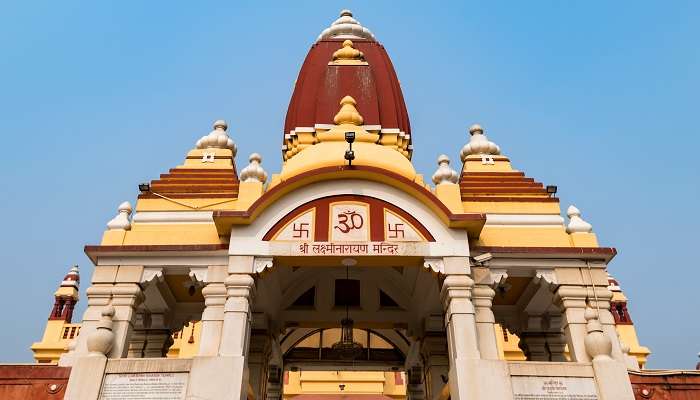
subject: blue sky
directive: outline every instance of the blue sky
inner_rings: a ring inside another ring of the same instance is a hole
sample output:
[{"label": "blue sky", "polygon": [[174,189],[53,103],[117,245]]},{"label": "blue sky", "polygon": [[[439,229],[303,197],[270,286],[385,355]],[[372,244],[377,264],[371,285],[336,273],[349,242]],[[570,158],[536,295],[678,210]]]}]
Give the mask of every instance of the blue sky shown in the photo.
[{"label": "blue sky", "polygon": [[[699,183],[697,118],[700,87],[700,2],[421,2],[396,4],[388,1],[258,2],[155,2],[21,1],[0,4],[0,130],[6,149],[0,163],[5,186],[0,195],[3,204],[0,259],[5,275],[5,310],[0,337],[0,361],[31,361],[30,343],[40,339],[56,286],[74,262],[82,266],[84,292],[92,269],[82,245],[99,243],[103,229],[122,200],[135,201],[137,185],[178,164],[216,118],[224,118],[239,149],[238,165],[245,164],[251,151],[261,152],[267,172],[279,171],[281,160],[279,146],[286,109],[300,64],[317,35],[335,19],[342,8],[350,8],[387,48],[401,81],[409,111],[414,139],[414,164],[426,177],[433,173],[437,156],[446,152],[454,161],[467,138],[467,126],[479,122],[519,169],[547,184],[558,184],[563,207],[576,203],[604,245],[617,247],[619,254],[609,266],[630,299],[629,307],[642,343],[652,349],[651,368],[694,368],[700,346],[697,245]],[[83,296],[78,317],[86,304]]]}]

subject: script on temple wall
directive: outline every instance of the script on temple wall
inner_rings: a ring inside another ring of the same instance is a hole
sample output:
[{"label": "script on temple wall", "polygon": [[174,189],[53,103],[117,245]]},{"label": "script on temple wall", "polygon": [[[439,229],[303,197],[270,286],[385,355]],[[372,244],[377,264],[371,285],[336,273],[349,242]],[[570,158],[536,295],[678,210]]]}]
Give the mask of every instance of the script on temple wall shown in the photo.
[{"label": "script on temple wall", "polygon": [[106,374],[98,400],[135,400],[139,399],[148,400],[181,400],[185,398],[188,378],[188,373],[121,373],[117,374]]},{"label": "script on temple wall", "polygon": [[598,398],[595,384],[592,378],[543,377],[531,376],[512,376],[512,387],[514,396],[514,400],[597,400]]}]

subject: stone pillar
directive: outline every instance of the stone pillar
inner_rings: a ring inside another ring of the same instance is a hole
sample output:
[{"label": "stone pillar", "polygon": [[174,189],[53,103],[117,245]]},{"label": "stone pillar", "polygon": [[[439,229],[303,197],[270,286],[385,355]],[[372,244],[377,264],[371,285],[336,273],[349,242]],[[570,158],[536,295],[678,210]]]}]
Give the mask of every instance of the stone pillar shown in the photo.
[{"label": "stone pillar", "polygon": [[562,362],[567,361],[565,354],[566,338],[562,331],[561,324],[562,326],[562,317],[559,315],[550,315],[547,320],[548,322],[548,329],[546,335],[546,343],[550,356],[550,361]]},{"label": "stone pillar", "polygon": [[407,391],[406,395],[408,400],[426,400],[426,389],[424,383],[424,376],[423,369],[421,365],[416,364],[407,369],[406,373],[407,377]]},{"label": "stone pillar", "polygon": [[200,338],[199,355],[204,356],[216,356],[219,352],[219,346],[222,340],[221,335],[223,326],[224,312],[224,308],[226,301],[226,286],[222,283],[208,283],[202,290],[202,294],[205,300],[205,308],[202,314],[202,325]]},{"label": "stone pillar", "polygon": [[270,338],[270,354],[267,377],[266,400],[282,400],[283,383],[282,379],[283,375],[283,360],[282,351],[278,341],[275,336]]},{"label": "stone pillar", "polygon": [[172,342],[171,332],[169,330],[161,329],[151,329],[147,331],[146,342],[143,354],[144,354],[144,358],[160,358],[165,357],[165,355]]},{"label": "stone pillar", "polygon": [[146,342],[147,338],[146,331],[142,329],[134,329],[131,335],[129,342],[127,353],[127,358],[144,358],[144,351],[146,346]]},{"label": "stone pillar", "polygon": [[472,371],[469,366],[474,364],[473,360],[480,359],[476,329],[475,312],[471,299],[471,291],[474,284],[473,280],[465,275],[448,275],[444,280],[441,291],[441,297],[445,313],[445,324],[446,328],[450,363],[449,380],[450,393],[453,400],[463,400],[475,398],[477,391],[476,371]]},{"label": "stone pillar", "polygon": [[586,321],[584,318],[584,313],[586,305],[587,292],[586,287],[570,285],[562,285],[557,290],[555,296],[555,302],[560,308],[562,315],[562,326],[569,350],[569,353],[572,361],[581,362],[590,362],[591,359],[586,352],[584,342],[586,335]]},{"label": "stone pillar", "polygon": [[520,336],[519,346],[527,358],[528,361],[550,361],[550,355],[546,345],[546,337],[544,333],[540,332],[523,332]]},{"label": "stone pillar", "polygon": [[74,351],[69,354],[62,355],[58,365],[65,366],[70,366],[74,356],[82,356],[88,353],[86,341],[88,334],[96,329],[101,317],[101,312],[104,307],[110,303],[112,292],[112,284],[93,284],[86,290],[87,300],[87,307],[83,315],[80,332],[76,340]]},{"label": "stone pillar", "polygon": [[546,335],[544,327],[544,318],[540,315],[528,315],[525,319],[519,338],[520,338],[519,345],[526,357],[528,361],[550,361],[550,354],[546,345]]},{"label": "stone pillar", "polygon": [[127,358],[140,358],[144,357],[144,350],[146,345],[147,335],[146,328],[149,323],[150,317],[145,311],[140,311],[135,315],[132,334],[130,335],[127,352]]},{"label": "stone pillar", "polygon": [[424,370],[425,390],[428,399],[435,399],[440,395],[449,375],[449,364],[447,342],[444,332],[438,333],[427,334],[421,342],[421,355],[424,362]]},{"label": "stone pillar", "polygon": [[547,349],[550,355],[550,361],[562,362],[567,361],[565,354],[565,349],[567,342],[566,337],[561,333],[546,333],[546,339]]},{"label": "stone pillar", "polygon": [[495,330],[495,317],[492,308],[492,302],[495,295],[495,291],[487,285],[477,284],[472,291],[472,297],[475,309],[475,318],[478,337],[479,348],[480,354],[482,359],[490,359],[495,360],[499,359],[499,354]]},{"label": "stone pillar", "polygon": [[219,348],[219,355],[232,358],[234,370],[230,371],[233,382],[230,382],[236,391],[232,395],[231,399],[243,399],[247,397],[248,376],[247,359],[250,334],[251,304],[254,288],[254,280],[249,274],[231,274],[225,281],[227,296],[224,308],[224,318],[221,342]]},{"label": "stone pillar", "polygon": [[139,285],[135,283],[116,283],[112,289],[112,304],[115,310],[113,330],[115,336],[114,345],[109,354],[109,358],[123,358],[127,356],[129,339],[133,331],[136,314],[136,309],[143,299],[142,291]]},{"label": "stone pillar", "polygon": [[249,385],[253,391],[256,399],[261,399],[266,396],[267,390],[267,380],[269,363],[270,347],[270,339],[266,331],[253,330],[251,336],[247,361],[249,373]]},{"label": "stone pillar", "polygon": [[226,280],[225,284],[227,296],[224,309],[224,320],[219,354],[225,356],[240,356],[244,357],[247,355],[250,332],[250,308],[254,287],[254,280],[249,274],[231,274]]}]

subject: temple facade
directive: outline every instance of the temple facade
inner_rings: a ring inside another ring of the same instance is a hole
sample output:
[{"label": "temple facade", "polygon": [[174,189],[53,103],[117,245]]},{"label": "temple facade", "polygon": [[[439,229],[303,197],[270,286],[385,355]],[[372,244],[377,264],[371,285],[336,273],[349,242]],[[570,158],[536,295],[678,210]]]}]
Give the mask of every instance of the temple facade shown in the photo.
[{"label": "temple facade", "polygon": [[[84,246],[94,266],[91,282],[83,283],[88,305],[79,322],[72,322],[80,281],[78,267],[72,268],[58,287],[43,337],[31,346],[43,378],[32,398],[99,399],[240,399],[260,400],[341,398],[433,400],[505,400],[546,399],[623,400],[658,398],[670,387],[647,380],[645,366],[650,350],[640,344],[619,283],[608,272],[614,268],[615,248],[600,245],[593,228],[574,205],[562,209],[554,186],[546,186],[515,168],[493,134],[476,124],[471,126],[462,145],[459,161],[440,154],[434,173],[426,178],[412,166],[413,135],[399,80],[387,51],[346,9],[312,44],[298,75],[281,136],[282,169],[268,176],[259,153],[243,159],[237,156],[236,129],[222,120],[215,121],[211,131],[194,142],[181,164],[140,186],[135,205],[123,201],[108,224],[99,244]],[[693,371],[675,377],[692,380]]]}]

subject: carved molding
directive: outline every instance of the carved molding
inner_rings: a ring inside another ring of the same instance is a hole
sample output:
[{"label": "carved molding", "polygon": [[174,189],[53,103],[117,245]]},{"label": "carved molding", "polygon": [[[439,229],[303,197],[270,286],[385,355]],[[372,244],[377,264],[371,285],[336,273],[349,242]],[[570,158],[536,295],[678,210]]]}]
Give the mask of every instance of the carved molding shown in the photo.
[{"label": "carved molding", "polygon": [[444,262],[443,258],[425,258],[424,263],[424,267],[436,273],[440,273],[444,274],[445,270]]},{"label": "carved molding", "polygon": [[508,273],[507,269],[502,269],[490,268],[490,272],[492,281],[492,287],[494,290],[499,287],[503,286],[506,284],[505,282],[508,277]]},{"label": "carved molding", "polygon": [[151,284],[155,284],[164,282],[163,268],[156,268],[148,267],[143,269],[142,277],[140,282],[146,286]]},{"label": "carved molding", "polygon": [[271,257],[255,257],[254,262],[254,272],[257,273],[261,273],[268,269],[271,269],[273,266],[273,258]]},{"label": "carved molding", "polygon": [[190,285],[194,285],[196,288],[200,288],[204,287],[207,281],[207,277],[208,269],[206,268],[190,268],[190,271],[188,275],[190,279],[190,282],[185,282],[186,286]]},{"label": "carved molding", "polygon": [[533,279],[533,283],[540,285],[548,285],[549,289],[553,291],[558,287],[558,282],[554,270],[548,269],[537,269],[535,273],[535,277]]}]

